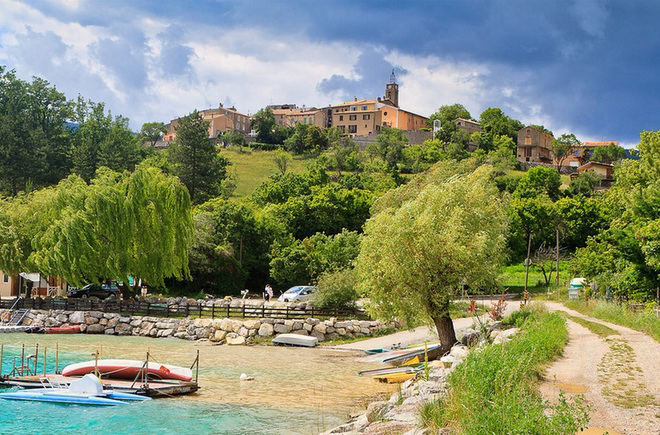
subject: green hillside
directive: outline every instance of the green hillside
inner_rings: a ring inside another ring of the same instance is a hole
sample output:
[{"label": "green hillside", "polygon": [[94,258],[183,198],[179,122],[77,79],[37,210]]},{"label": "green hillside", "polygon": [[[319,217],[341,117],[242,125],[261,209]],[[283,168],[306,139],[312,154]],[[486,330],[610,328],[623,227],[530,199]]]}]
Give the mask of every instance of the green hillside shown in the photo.
[{"label": "green hillside", "polygon": [[[232,164],[229,168],[229,173],[236,173],[237,177],[237,186],[233,196],[237,198],[242,198],[250,195],[260,184],[268,179],[272,175],[278,173],[278,169],[273,159],[274,151],[270,151],[252,150],[244,147],[242,152],[235,147],[221,149],[221,156],[229,159]],[[287,172],[303,172],[308,164],[314,160],[290,154],[291,158],[288,164]]]}]

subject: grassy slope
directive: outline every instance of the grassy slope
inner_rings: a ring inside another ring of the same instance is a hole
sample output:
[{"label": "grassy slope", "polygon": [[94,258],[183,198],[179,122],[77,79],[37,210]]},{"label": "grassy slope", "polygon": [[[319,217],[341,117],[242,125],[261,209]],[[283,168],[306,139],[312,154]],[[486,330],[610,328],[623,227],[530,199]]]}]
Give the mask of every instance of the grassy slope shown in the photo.
[{"label": "grassy slope", "polygon": [[[273,159],[274,151],[269,151],[251,150],[247,148],[243,148],[244,152],[239,152],[235,147],[222,149],[220,155],[229,159],[233,163],[229,168],[229,173],[237,173],[237,187],[234,193],[234,197],[241,198],[251,195],[254,190],[263,182],[267,180],[272,175],[278,173],[278,169]],[[313,160],[291,155],[287,171],[299,173],[304,171],[307,165]]]}]

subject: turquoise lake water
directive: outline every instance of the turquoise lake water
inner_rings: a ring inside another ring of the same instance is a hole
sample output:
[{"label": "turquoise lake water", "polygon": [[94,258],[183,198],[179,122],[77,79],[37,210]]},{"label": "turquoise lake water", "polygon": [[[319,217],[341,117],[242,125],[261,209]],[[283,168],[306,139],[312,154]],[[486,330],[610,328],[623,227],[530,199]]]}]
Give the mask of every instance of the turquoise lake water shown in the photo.
[{"label": "turquoise lake water", "polygon": [[[47,373],[55,371],[55,345],[59,346],[59,369],[70,363],[93,359],[92,354],[98,350],[107,358],[144,359],[147,350],[160,362],[189,366],[199,349],[201,365],[199,375],[200,391],[196,394],[156,400],[119,407],[100,407],[0,400],[0,434],[33,433],[98,433],[126,434],[130,433],[189,434],[314,434],[343,423],[350,412],[360,409],[377,395],[391,393],[393,387],[356,376],[356,372],[366,368],[355,360],[355,355],[318,349],[283,348],[268,346],[239,347],[217,346],[174,339],[157,339],[85,335],[53,336],[22,334],[0,334],[0,343],[4,344],[3,375],[11,370],[15,356],[20,358],[22,343],[26,345],[25,356],[35,353],[35,344],[39,343],[39,361],[37,372],[43,374],[43,352],[46,347]],[[242,372],[255,377],[255,382],[242,382],[237,379]]]}]

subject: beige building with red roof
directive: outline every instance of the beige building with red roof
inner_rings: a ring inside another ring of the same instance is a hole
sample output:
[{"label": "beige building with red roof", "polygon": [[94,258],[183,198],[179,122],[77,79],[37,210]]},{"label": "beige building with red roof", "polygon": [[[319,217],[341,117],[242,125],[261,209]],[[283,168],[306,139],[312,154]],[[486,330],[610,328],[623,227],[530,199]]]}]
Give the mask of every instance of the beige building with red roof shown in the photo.
[{"label": "beige building with red roof", "polygon": [[584,142],[581,146],[577,147],[569,154],[564,161],[566,165],[574,167],[579,167],[588,161],[593,154],[593,150],[598,147],[606,147],[611,144],[618,145],[618,141],[611,141],[609,142]]},{"label": "beige building with red roof", "polygon": [[418,130],[428,127],[428,118],[411,112],[398,107],[398,87],[393,71],[389,81],[386,85],[385,97],[368,100],[357,100],[347,102],[327,108],[331,113],[330,126],[336,127],[345,134],[349,136],[365,136],[379,133],[384,126],[404,130]]},{"label": "beige building with red roof", "polygon": [[[209,122],[209,138],[214,138],[226,131],[236,131],[242,134],[246,135],[250,133],[251,123],[251,117],[238,112],[235,107],[226,108],[220,103],[218,108],[203,110],[199,112],[205,120]],[[167,131],[162,140],[168,143],[176,138],[176,129],[181,118],[177,118],[164,125]]]}]

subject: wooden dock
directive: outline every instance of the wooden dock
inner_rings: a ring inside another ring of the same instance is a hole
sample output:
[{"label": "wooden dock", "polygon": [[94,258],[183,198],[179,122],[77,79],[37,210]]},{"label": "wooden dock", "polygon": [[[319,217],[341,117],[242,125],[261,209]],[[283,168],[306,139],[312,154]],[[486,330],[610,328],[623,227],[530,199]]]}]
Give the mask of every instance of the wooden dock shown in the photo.
[{"label": "wooden dock", "polygon": [[[102,379],[104,389],[114,390],[122,392],[143,395],[151,397],[167,397],[176,395],[189,394],[198,391],[199,387],[196,382],[187,382],[171,380],[160,380],[154,381],[150,380],[146,383],[129,381],[130,380]],[[48,374],[45,376],[28,376],[8,377],[0,378],[0,387],[44,388],[48,383],[68,386],[70,382],[81,378],[78,377],[68,377],[57,374]]]}]

